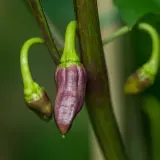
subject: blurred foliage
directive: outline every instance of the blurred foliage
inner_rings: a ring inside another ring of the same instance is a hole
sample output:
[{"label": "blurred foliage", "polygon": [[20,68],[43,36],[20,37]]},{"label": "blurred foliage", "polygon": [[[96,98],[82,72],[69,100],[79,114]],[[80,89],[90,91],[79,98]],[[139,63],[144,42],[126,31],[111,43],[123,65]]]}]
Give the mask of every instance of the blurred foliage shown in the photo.
[{"label": "blurred foliage", "polygon": [[145,15],[149,13],[160,13],[160,3],[158,1],[160,0],[114,0],[115,5],[117,6],[120,12],[121,17],[128,26],[131,27],[141,18]]},{"label": "blurred foliage", "polygon": [[160,117],[160,101],[155,97],[150,95],[148,96],[149,95],[145,96],[142,109],[146,115],[149,121],[150,129],[151,138],[151,142],[150,146],[151,145],[150,149],[152,154],[152,160],[159,160],[160,158],[160,151],[159,153],[160,145],[160,129],[159,125]]}]

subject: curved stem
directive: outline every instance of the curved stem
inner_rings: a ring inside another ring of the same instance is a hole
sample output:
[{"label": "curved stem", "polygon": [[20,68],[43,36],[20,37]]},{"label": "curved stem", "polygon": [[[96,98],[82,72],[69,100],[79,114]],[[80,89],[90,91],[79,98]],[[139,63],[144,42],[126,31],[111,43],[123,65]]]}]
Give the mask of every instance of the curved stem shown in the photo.
[{"label": "curved stem", "polygon": [[77,26],[76,21],[71,21],[68,25],[66,31],[65,39],[64,50],[62,56],[60,60],[61,63],[69,61],[74,62],[79,62],[80,60],[78,56],[77,55],[75,47],[75,42],[76,26]]},{"label": "curved stem", "polygon": [[34,83],[34,82],[31,75],[28,62],[28,52],[30,48],[33,44],[40,43],[44,43],[44,40],[42,38],[36,37],[34,38],[32,38],[28,40],[23,44],[20,54],[20,59],[21,71],[24,87],[24,89],[31,89],[33,87]]},{"label": "curved stem", "polygon": [[127,26],[125,26],[121,27],[121,28],[114,32],[105,39],[103,41],[103,45],[105,45],[119,37],[129,32],[130,31],[132,30]]},{"label": "curved stem", "polygon": [[143,66],[144,68],[145,69],[150,72],[151,75],[155,75],[157,73],[158,69],[159,62],[160,46],[158,45],[160,45],[159,41],[160,43],[159,39],[159,35],[155,28],[150,25],[151,24],[144,23],[140,23],[138,26],[139,29],[146,31],[149,35],[152,41],[152,48],[151,57],[149,61]]},{"label": "curved stem", "polygon": [[[143,22],[139,24],[138,25],[138,29],[140,29],[146,31],[150,36],[152,40],[152,50],[151,57],[149,61],[150,62],[146,64],[145,63],[144,68],[148,71],[153,75],[155,75],[157,73],[159,60],[159,54],[160,50],[159,41],[159,35],[155,28],[153,27],[149,24]],[[121,28],[114,32],[105,39],[103,41],[103,45],[105,45],[119,37],[129,32],[130,31],[131,31],[129,27],[127,26],[125,26]]]},{"label": "curved stem", "polygon": [[152,41],[152,50],[150,59],[133,73],[131,76],[129,76],[124,86],[124,89],[125,93],[130,94],[137,94],[143,91],[147,88],[153,85],[158,69],[159,63],[159,54],[160,50],[159,43],[159,35],[155,28],[153,27],[149,24],[143,22],[138,25],[138,29],[142,30],[148,33]]}]

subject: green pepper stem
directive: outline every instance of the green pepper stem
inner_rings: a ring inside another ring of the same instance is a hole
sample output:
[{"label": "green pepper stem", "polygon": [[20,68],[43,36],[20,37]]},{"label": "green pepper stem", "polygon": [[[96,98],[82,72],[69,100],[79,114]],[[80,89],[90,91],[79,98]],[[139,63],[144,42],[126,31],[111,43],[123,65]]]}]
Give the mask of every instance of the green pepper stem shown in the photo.
[{"label": "green pepper stem", "polygon": [[159,41],[160,43],[159,39],[159,35],[156,29],[149,24],[145,23],[140,23],[138,26],[138,28],[145,31],[149,34],[152,41],[152,51],[151,56],[148,62],[143,66],[145,70],[146,69],[151,75],[153,75],[157,74],[159,63],[159,55],[160,49],[159,45],[160,45]]},{"label": "green pepper stem", "polygon": [[[138,24],[138,29],[142,30],[148,33],[151,38],[152,42],[152,50],[151,57],[148,62],[143,65],[144,69],[150,73],[151,75],[155,75],[157,72],[158,71],[159,57],[160,48],[159,43],[159,35],[157,31],[154,27],[149,24],[142,22]],[[103,41],[103,45],[107,44],[112,41],[121,36],[127,33],[132,30],[127,26],[125,26],[121,28],[114,32],[105,39]]]},{"label": "green pepper stem", "polygon": [[23,45],[20,52],[20,58],[21,72],[23,81],[24,89],[25,90],[30,90],[31,93],[33,88],[34,86],[35,88],[35,82],[33,81],[29,67],[28,60],[28,52],[30,48],[33,44],[40,43],[44,43],[44,40],[43,39],[38,37],[33,37],[35,38],[32,38],[26,41]]},{"label": "green pepper stem", "polygon": [[130,31],[132,30],[127,26],[124,26],[118,29],[118,30],[114,32],[105,39],[103,41],[103,45],[105,45],[119,37],[129,32]]},{"label": "green pepper stem", "polygon": [[80,60],[76,52],[75,45],[75,40],[76,28],[77,24],[76,21],[71,21],[68,25],[66,31],[65,39],[64,50],[61,58],[60,61],[62,63],[70,61],[71,62],[79,62]]}]

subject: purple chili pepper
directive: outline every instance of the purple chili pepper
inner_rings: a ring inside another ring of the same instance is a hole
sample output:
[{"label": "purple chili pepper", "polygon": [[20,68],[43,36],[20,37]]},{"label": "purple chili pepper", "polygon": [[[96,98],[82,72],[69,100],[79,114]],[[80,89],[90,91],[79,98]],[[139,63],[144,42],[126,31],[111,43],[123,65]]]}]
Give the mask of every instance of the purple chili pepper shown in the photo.
[{"label": "purple chili pepper", "polygon": [[76,116],[81,110],[84,102],[86,85],[87,81],[87,73],[84,67],[80,62],[80,60],[78,56],[77,55],[75,48],[75,40],[76,22],[72,20],[67,27],[65,41],[64,50],[62,56],[60,60],[61,64],[58,66],[55,74],[55,78],[57,86],[57,93],[55,101],[54,112],[56,122],[58,127],[60,131],[63,135],[68,132],[71,126],[73,121]]},{"label": "purple chili pepper", "polygon": [[56,71],[55,78],[57,85],[57,94],[55,102],[54,110],[55,118],[57,125],[59,128],[62,134],[64,134],[68,132],[76,115],[81,111],[84,101],[85,95],[85,91],[87,79],[87,74],[85,69],[82,64],[70,64],[69,66],[65,67],[63,67],[59,66]]}]

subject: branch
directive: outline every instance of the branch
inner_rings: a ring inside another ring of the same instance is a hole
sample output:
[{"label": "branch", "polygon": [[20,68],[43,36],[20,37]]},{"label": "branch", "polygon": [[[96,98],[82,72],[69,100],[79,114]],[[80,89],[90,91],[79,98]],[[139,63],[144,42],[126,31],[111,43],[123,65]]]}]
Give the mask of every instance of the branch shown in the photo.
[{"label": "branch", "polygon": [[132,30],[127,26],[124,26],[118,29],[116,30],[118,31],[113,32],[113,33],[103,40],[103,45],[105,45],[119,37],[123,35],[128,33],[128,32]]},{"label": "branch", "polygon": [[106,159],[109,160],[126,160],[127,158],[117,124],[113,111],[111,104],[111,102],[109,90],[108,77],[105,62],[103,48],[100,31],[99,21],[98,17],[97,0],[74,0],[74,5],[78,27],[78,31],[80,43],[82,57],[82,61],[88,73],[88,82],[86,90],[86,101],[87,107],[92,124],[101,148],[103,152]]},{"label": "branch", "polygon": [[45,16],[46,14],[46,19],[51,32],[53,38],[57,47],[59,52],[61,53],[63,51],[64,45],[64,39],[57,28],[52,22],[48,16],[47,15],[46,13]]},{"label": "branch", "polygon": [[32,10],[35,17],[42,31],[43,37],[45,40],[47,46],[56,65],[59,64],[60,54],[58,51],[58,49],[55,43],[55,40],[53,39],[51,31],[47,21],[48,17],[46,17],[46,15],[42,7],[41,1],[39,0],[25,0],[25,2],[27,2]]}]

